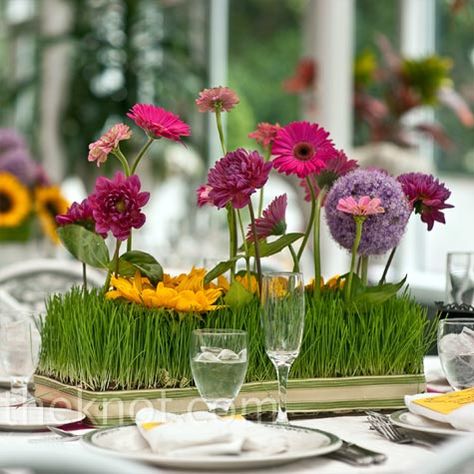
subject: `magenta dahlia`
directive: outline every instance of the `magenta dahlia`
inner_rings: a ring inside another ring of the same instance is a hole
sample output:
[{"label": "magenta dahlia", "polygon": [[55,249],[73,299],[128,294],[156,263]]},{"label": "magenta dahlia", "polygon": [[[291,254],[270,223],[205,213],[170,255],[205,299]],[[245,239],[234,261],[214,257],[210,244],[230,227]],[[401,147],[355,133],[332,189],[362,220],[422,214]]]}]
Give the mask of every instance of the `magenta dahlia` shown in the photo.
[{"label": "magenta dahlia", "polygon": [[213,203],[212,199],[208,196],[212,188],[208,185],[206,184],[202,184],[204,185],[199,186],[196,191],[197,197],[197,201],[198,207],[202,207],[208,204],[213,204]]},{"label": "magenta dahlia", "polygon": [[307,122],[292,122],[279,130],[272,147],[272,153],[275,157],[273,161],[273,165],[278,171],[288,175],[295,174],[301,178],[304,178],[310,174],[320,172],[324,167],[326,162],[337,153],[332,142],[329,138],[329,133],[323,128],[316,124]]},{"label": "magenta dahlia", "polygon": [[127,125],[120,123],[115,125],[97,140],[89,145],[89,150],[88,161],[97,161],[97,165],[98,167],[107,160],[109,154],[119,146],[120,141],[130,139],[132,134],[130,129]]},{"label": "magenta dahlia", "polygon": [[421,173],[407,173],[399,176],[398,179],[411,206],[415,213],[420,214],[422,222],[427,224],[428,231],[432,230],[435,221],[445,224],[445,217],[441,210],[451,208],[455,206],[445,203],[452,193],[440,181],[433,176]]},{"label": "magenta dahlia", "polygon": [[175,141],[180,141],[182,136],[190,136],[190,126],[183,121],[176,115],[160,107],[150,104],[135,104],[126,115],[131,119],[150,136],[156,139],[161,138],[166,138]]},{"label": "magenta dahlia", "polygon": [[[89,230],[95,231],[95,221],[93,215],[93,210],[88,198],[85,198],[81,203],[73,202],[65,214],[57,215],[55,219],[59,226],[63,226],[71,224],[75,224],[84,227]],[[105,238],[107,234],[106,232],[99,234]]]},{"label": "magenta dahlia", "polygon": [[[263,212],[261,217],[256,219],[255,222],[256,231],[258,240],[267,238],[272,235],[283,235],[286,230],[286,225],[285,216],[287,205],[287,195],[283,194],[275,198]],[[250,224],[246,239],[253,242],[255,239],[252,227]]]},{"label": "magenta dahlia", "polygon": [[227,87],[214,87],[209,89],[205,89],[200,92],[198,98],[195,102],[200,112],[218,112],[222,111],[227,112],[231,110],[235,105],[239,103],[239,99],[236,93],[231,89]]},{"label": "magenta dahlia", "polygon": [[248,134],[248,137],[253,139],[264,148],[271,147],[281,127],[278,123],[274,124],[269,123],[265,122],[260,122],[257,126],[256,130]]},{"label": "magenta dahlia", "polygon": [[249,204],[251,195],[258,189],[262,188],[267,181],[272,165],[270,162],[266,163],[261,155],[256,151],[250,152],[242,148],[240,148],[232,152],[227,153],[224,157],[217,161],[214,167],[208,172],[208,185],[212,188],[209,193],[209,197],[218,208],[224,207],[230,202],[234,208],[242,208]]},{"label": "magenta dahlia", "polygon": [[140,192],[141,184],[138,176],[134,175],[127,177],[121,172],[117,172],[112,180],[104,177],[99,177],[96,182],[95,191],[89,198],[90,203],[96,224],[95,229],[97,233],[102,234],[112,231],[113,236],[120,240],[125,240],[129,237],[132,228],[140,228],[146,221],[145,215],[141,212],[141,208],[148,202],[150,195],[148,192]]}]

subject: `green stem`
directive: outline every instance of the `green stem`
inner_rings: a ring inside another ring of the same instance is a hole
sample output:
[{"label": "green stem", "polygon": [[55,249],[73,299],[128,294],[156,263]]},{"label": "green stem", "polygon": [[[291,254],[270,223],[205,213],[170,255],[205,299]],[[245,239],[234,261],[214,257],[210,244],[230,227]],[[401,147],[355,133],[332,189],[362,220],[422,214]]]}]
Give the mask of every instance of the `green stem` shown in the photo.
[{"label": "green stem", "polygon": [[298,272],[300,271],[299,266],[297,255],[291,243],[288,247],[292,257],[293,261],[293,272]]},{"label": "green stem", "polygon": [[361,278],[364,285],[367,285],[368,281],[368,267],[369,257],[367,256],[361,256],[361,263],[362,261],[361,268]]},{"label": "green stem", "polygon": [[[258,281],[258,291],[259,297],[261,292],[262,284],[262,273],[260,257],[260,252],[258,239],[255,239],[254,242],[255,256],[255,260],[257,269]],[[252,229],[254,236],[258,235],[255,222],[255,216],[252,202],[250,199],[248,206],[250,214],[251,223]]]},{"label": "green stem", "polygon": [[[320,230],[321,210],[323,201],[326,194],[326,189],[324,186],[320,191],[316,200],[316,206],[314,222],[313,237],[313,245],[314,267],[314,285],[313,290],[315,298],[319,298],[321,291],[321,267],[320,244]],[[311,195],[314,196],[314,188]]]},{"label": "green stem", "polygon": [[352,282],[355,269],[356,257],[357,253],[360,243],[362,235],[362,229],[365,217],[359,216],[355,216],[354,219],[355,219],[356,229],[355,236],[352,248],[351,264],[346,289],[346,300],[350,300],[352,291]]},{"label": "green stem", "polygon": [[82,263],[82,268],[83,284],[83,288],[85,294],[87,291],[87,275],[86,264],[84,263]]},{"label": "green stem", "polygon": [[379,285],[381,285],[385,283],[385,280],[389,269],[395,254],[397,247],[394,247],[391,252],[388,259],[386,264],[381,278],[379,282]]},{"label": "green stem", "polygon": [[310,181],[307,177],[307,182],[309,186],[311,197],[311,208],[310,217],[308,223],[307,228],[304,234],[303,240],[299,249],[297,255],[298,262],[300,262],[302,255],[307,243],[310,234],[312,229],[315,216],[316,208],[316,199],[314,189]]},{"label": "green stem", "polygon": [[[235,257],[237,253],[237,229],[235,211],[232,207],[230,203],[226,206],[227,210],[227,218],[229,230],[229,260]],[[230,269],[231,275],[231,281],[233,281],[235,277],[235,261]]]},{"label": "green stem", "polygon": [[126,158],[121,151],[119,147],[118,147],[113,150],[113,154],[118,158],[121,163],[126,176],[129,177],[132,173],[129,166],[128,162]]},{"label": "green stem", "polygon": [[155,138],[151,137],[149,137],[147,141],[143,146],[138,153],[132,166],[130,175],[135,173],[137,167],[139,163],[152,143],[154,142]]},{"label": "green stem", "polygon": [[219,136],[221,147],[224,155],[226,155],[227,151],[225,141],[222,122],[221,114],[221,110],[216,110],[215,113],[217,128]]},{"label": "green stem", "polygon": [[128,239],[127,240],[127,251],[131,251],[132,249],[132,230],[130,230],[130,235]]},{"label": "green stem", "polygon": [[[258,217],[261,217],[263,211],[264,193],[264,187],[260,188],[259,196]],[[271,146],[265,148],[264,158],[265,162],[269,161],[271,157]]]},{"label": "green stem", "polygon": [[113,266],[115,273],[118,274],[119,264],[119,253],[121,242],[119,239],[117,239],[114,253],[112,261],[107,274],[106,281],[103,288],[103,291],[106,292],[108,291],[110,287],[110,283],[113,270],[112,267]]},{"label": "green stem", "polygon": [[237,213],[240,229],[242,235],[244,248],[246,257],[245,259],[246,263],[247,279],[248,287],[251,288],[250,283],[251,274],[250,269],[250,259],[249,255],[248,244],[247,242],[244,228],[241,214],[240,209],[236,211],[238,212]]}]

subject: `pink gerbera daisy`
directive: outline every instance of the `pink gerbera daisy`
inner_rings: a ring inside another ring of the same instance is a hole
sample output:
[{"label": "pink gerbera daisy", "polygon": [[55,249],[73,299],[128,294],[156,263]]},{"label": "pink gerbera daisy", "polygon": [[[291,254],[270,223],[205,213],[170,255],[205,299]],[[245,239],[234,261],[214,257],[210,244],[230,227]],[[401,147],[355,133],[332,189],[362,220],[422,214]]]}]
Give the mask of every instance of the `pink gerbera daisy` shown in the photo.
[{"label": "pink gerbera daisy", "polygon": [[378,198],[374,198],[372,199],[368,196],[364,196],[360,197],[358,201],[352,196],[348,196],[339,200],[336,208],[339,211],[356,216],[367,216],[384,213],[385,212],[384,208],[380,205],[382,201]]},{"label": "pink gerbera daisy", "polygon": [[120,123],[115,125],[97,140],[89,145],[89,150],[88,161],[97,161],[97,166],[99,166],[107,160],[109,154],[118,147],[120,141],[130,139],[132,134],[130,129],[127,125]]},{"label": "pink gerbera daisy", "polygon": [[455,207],[453,205],[445,203],[452,193],[445,187],[445,185],[431,175],[420,173],[406,173],[398,177],[398,180],[402,186],[403,190],[416,214],[420,214],[422,222],[427,224],[428,231],[432,230],[435,221],[445,224],[445,218],[442,210]]},{"label": "pink gerbera daisy", "polygon": [[269,123],[265,122],[260,122],[257,126],[256,130],[248,134],[248,137],[254,139],[264,148],[271,147],[281,127],[278,123],[274,124]]},{"label": "pink gerbera daisy", "polygon": [[239,99],[236,93],[231,89],[227,87],[214,87],[209,89],[205,89],[200,92],[198,98],[195,102],[200,112],[219,112],[223,111],[227,112],[231,110],[235,105],[239,103]]},{"label": "pink gerbera daisy", "polygon": [[190,126],[180,119],[180,117],[160,107],[150,104],[135,104],[127,114],[132,120],[150,136],[157,139],[162,138],[166,138],[175,141],[180,141],[182,136],[190,136]]},{"label": "pink gerbera daisy", "polygon": [[273,161],[274,166],[278,171],[288,175],[295,174],[301,178],[304,178],[312,173],[317,173],[323,169],[327,161],[337,153],[327,131],[319,125],[307,122],[293,122],[280,129],[273,144],[272,153],[275,157]]},{"label": "pink gerbera daisy", "polygon": [[[262,217],[255,220],[255,224],[257,236],[257,239],[264,239],[272,235],[281,235],[285,233],[286,229],[286,225],[285,216],[287,204],[287,195],[283,193],[283,195],[276,197],[263,212]],[[250,241],[255,241],[252,225],[249,228],[246,239]]]}]

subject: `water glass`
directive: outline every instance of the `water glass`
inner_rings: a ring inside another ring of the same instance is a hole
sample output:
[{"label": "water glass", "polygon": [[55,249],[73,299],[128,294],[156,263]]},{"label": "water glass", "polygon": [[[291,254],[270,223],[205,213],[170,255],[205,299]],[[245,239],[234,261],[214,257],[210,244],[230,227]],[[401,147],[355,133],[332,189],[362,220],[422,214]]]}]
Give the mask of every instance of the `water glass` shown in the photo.
[{"label": "water glass", "polygon": [[449,383],[454,390],[460,390],[474,386],[474,319],[446,319],[439,322],[438,331],[438,351],[443,371]]},{"label": "water glass", "polygon": [[26,400],[28,397],[27,389],[29,380],[36,370],[39,359],[41,340],[39,331],[37,325],[37,321],[32,313],[20,311],[0,312],[0,365],[4,374],[10,377],[11,389],[12,394],[20,396]]},{"label": "water glass", "polygon": [[276,369],[278,379],[279,403],[277,423],[288,423],[286,408],[287,396],[287,382],[291,366],[299,354],[303,336],[305,312],[304,297],[304,281],[301,273],[265,273],[262,279],[262,326],[264,331],[265,347],[266,352]]},{"label": "water glass", "polygon": [[446,303],[452,303],[474,305],[474,252],[452,252],[447,255],[446,290]]},{"label": "water glass", "polygon": [[200,329],[193,331],[190,349],[190,365],[195,384],[209,411],[227,413],[234,400],[238,394],[244,381],[248,365],[247,346],[247,333],[241,330],[211,329]]}]

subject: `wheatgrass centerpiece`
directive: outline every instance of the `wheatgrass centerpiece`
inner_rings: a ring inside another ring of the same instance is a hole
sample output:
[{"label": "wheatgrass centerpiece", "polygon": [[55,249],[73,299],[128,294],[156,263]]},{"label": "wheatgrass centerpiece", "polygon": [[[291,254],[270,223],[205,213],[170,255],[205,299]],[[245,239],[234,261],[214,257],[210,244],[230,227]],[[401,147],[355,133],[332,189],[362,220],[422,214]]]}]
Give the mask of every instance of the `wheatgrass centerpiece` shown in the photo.
[{"label": "wheatgrass centerpiece", "polygon": [[[386,281],[388,269],[411,216],[418,213],[431,231],[435,221],[444,222],[443,209],[448,208],[449,191],[432,176],[413,173],[394,178],[382,170],[363,170],[341,150],[336,149],[327,131],[315,123],[295,122],[283,126],[261,123],[251,135],[264,150],[227,150],[222,129],[222,113],[230,112],[238,103],[238,95],[226,86],[203,90],[196,101],[199,111],[214,113],[222,147],[222,156],[209,171],[206,183],[197,189],[198,206],[213,206],[227,215],[230,257],[210,269],[196,268],[179,275],[169,275],[152,255],[133,249],[132,232],[145,224],[144,209],[150,194],[142,190],[137,170],[149,147],[159,138],[179,142],[190,133],[190,127],[174,114],[151,104],[135,104],[127,116],[146,134],[146,142],[132,161],[121,151],[121,142],[132,137],[132,129],[124,123],[117,124],[89,147],[89,160],[101,165],[112,155],[123,167],[111,179],[100,176],[91,195],[57,218],[59,238],[70,252],[86,266],[106,270],[103,288],[87,288],[86,284],[49,299],[42,334],[42,353],[35,380],[36,396],[47,404],[65,405],[84,411],[92,422],[99,425],[129,421],[143,405],[178,412],[204,408],[192,381],[188,355],[192,331],[198,328],[230,328],[247,330],[249,359],[246,381],[235,403],[235,410],[244,413],[276,409],[274,370],[265,352],[260,324],[260,292],[264,259],[284,251],[292,258],[292,271],[299,271],[302,254],[311,242],[314,258],[314,273],[306,276],[306,314],[302,350],[291,371],[287,407],[291,411],[337,410],[403,407],[403,395],[421,392],[424,386],[423,357],[435,336],[435,324],[428,321],[426,310],[414,301],[404,280],[394,283]],[[272,196],[266,208],[264,190],[271,171],[300,177],[310,209],[310,217],[303,232],[286,230],[287,195]],[[350,269],[325,281],[321,273],[320,228],[323,214],[334,239],[351,253]],[[376,283],[368,280],[369,258],[388,253],[386,269]],[[109,252],[105,239],[114,239],[113,252]]]}]

